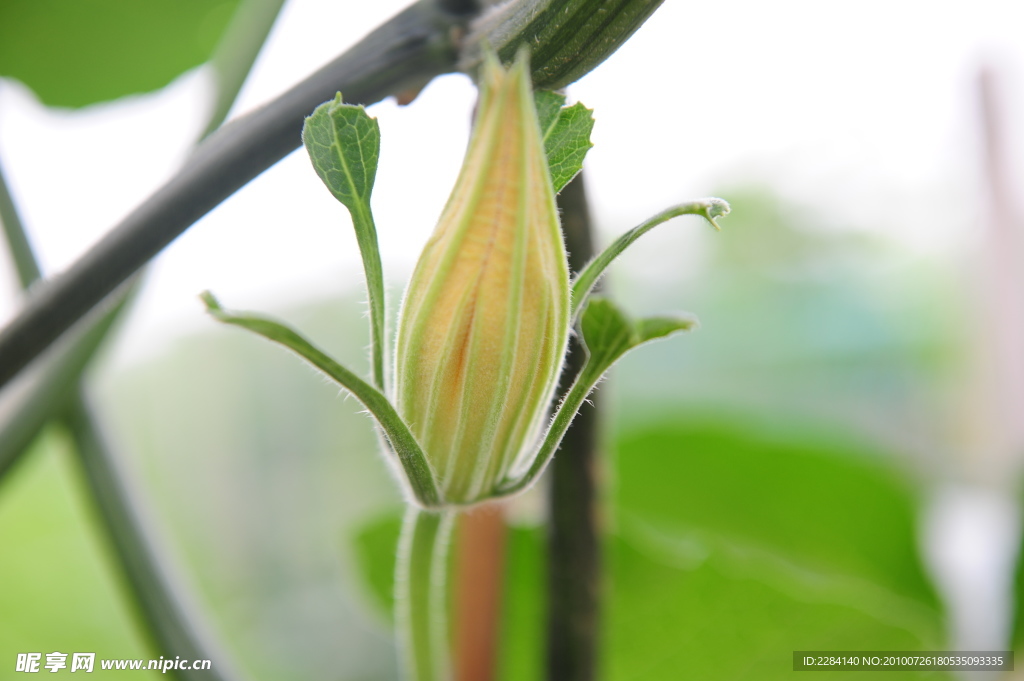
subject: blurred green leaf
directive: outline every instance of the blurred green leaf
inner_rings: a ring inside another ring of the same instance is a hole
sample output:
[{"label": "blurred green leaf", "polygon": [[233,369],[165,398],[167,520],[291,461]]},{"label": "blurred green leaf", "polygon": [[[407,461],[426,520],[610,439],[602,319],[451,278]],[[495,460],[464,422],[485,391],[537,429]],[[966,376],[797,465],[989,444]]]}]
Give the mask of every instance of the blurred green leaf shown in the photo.
[{"label": "blurred green leaf", "polygon": [[358,567],[358,574],[366,588],[374,603],[389,620],[393,618],[394,608],[394,577],[396,557],[396,549],[401,531],[402,521],[401,511],[397,511],[371,521],[357,531],[352,540],[354,556]]},{"label": "blurred green leaf", "polygon": [[523,679],[543,679],[545,626],[545,592],[546,584],[544,535],[541,529],[511,527],[507,533],[505,553],[505,574],[497,677],[499,681],[519,681]]},{"label": "blurred green leaf", "polygon": [[675,419],[625,433],[617,442],[618,472],[618,507],[621,514],[678,537],[709,537],[759,547],[804,569],[872,584],[936,611],[939,603],[917,555],[915,531],[917,501],[910,485],[875,452],[858,447],[840,435],[831,440],[776,432],[759,433],[755,424],[732,420],[683,421]]},{"label": "blurred green leaf", "polygon": [[208,60],[240,0],[20,0],[6,0],[0,4],[0,76],[14,77],[27,85],[49,106],[77,107],[161,88],[185,71]]},{"label": "blurred green leaf", "polygon": [[[937,621],[904,616],[899,601],[882,598],[864,600],[863,594],[840,585],[818,582],[820,577],[760,556],[712,549],[702,561],[698,555],[669,556],[643,550],[630,538],[611,539],[607,557],[614,586],[607,604],[604,655],[605,678],[611,681],[697,679],[764,680],[792,678],[792,651],[801,649],[898,650],[936,649]],[[949,678],[940,673],[898,672],[879,675],[887,679]],[[845,678],[844,672],[818,673],[816,678]]]},{"label": "blurred green leaf", "polygon": [[[670,548],[628,529],[607,537],[605,547],[608,587],[603,613],[601,676],[605,681],[760,680],[792,678],[792,651],[802,649],[865,649],[918,650],[936,648],[937,620],[909,613],[898,599],[833,581],[762,553],[682,542]],[[543,530],[516,528],[509,537],[499,680],[543,678]],[[941,673],[881,672],[879,679],[949,679]],[[816,678],[847,678],[841,673],[817,673]]]}]

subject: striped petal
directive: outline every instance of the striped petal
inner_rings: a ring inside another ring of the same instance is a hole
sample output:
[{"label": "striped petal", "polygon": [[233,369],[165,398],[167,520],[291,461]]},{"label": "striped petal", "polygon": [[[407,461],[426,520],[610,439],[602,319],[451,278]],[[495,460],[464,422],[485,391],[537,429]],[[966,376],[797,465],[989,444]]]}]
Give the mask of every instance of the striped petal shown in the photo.
[{"label": "striped petal", "polygon": [[484,64],[475,126],[457,183],[413,274],[400,317],[396,361],[397,407],[421,444],[435,472],[446,502],[471,503],[488,497],[512,466],[531,451],[548,412],[564,357],[569,327],[569,274],[556,206],[534,103],[527,60],[523,54],[507,72],[493,58]]}]

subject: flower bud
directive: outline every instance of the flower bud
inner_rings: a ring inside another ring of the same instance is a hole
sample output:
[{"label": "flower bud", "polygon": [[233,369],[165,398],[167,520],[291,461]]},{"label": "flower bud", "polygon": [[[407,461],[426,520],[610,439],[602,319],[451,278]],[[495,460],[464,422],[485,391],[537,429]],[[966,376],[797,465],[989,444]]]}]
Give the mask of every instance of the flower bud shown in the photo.
[{"label": "flower bud", "polygon": [[563,361],[569,331],[569,274],[556,205],[533,99],[527,57],[522,53],[508,72],[491,57],[480,73],[480,95],[474,128],[461,172],[439,222],[419,260],[406,293],[399,322],[395,378],[398,409],[425,452],[446,503],[469,503],[489,497],[509,471],[531,453],[546,419]]}]

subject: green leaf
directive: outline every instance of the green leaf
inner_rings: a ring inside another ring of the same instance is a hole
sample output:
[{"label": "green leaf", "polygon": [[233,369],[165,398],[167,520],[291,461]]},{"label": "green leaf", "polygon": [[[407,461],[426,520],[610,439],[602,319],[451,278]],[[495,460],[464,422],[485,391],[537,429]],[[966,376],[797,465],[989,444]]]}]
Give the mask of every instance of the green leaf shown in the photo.
[{"label": "green leaf", "polygon": [[339,92],[333,100],[320,105],[305,121],[302,138],[315,170],[328,189],[350,212],[364,266],[370,307],[372,369],[374,382],[378,388],[384,389],[386,344],[385,334],[384,283],[378,242],[370,202],[379,157],[380,133],[376,120],[370,117],[362,106],[347,105],[342,102],[342,96]]},{"label": "green leaf", "polygon": [[888,463],[892,455],[858,444],[846,433],[811,434],[779,423],[761,425],[754,419],[687,419],[677,414],[673,418],[636,428],[621,435],[616,449],[619,468],[617,479],[618,505],[623,515],[654,529],[669,541],[692,541],[703,544],[733,545],[768,553],[814,573],[831,575],[851,583],[865,583],[937,614],[938,602],[917,552],[918,496],[905,478]]},{"label": "green leaf", "polygon": [[675,217],[686,215],[701,215],[716,229],[720,229],[715,218],[726,215],[730,212],[729,204],[720,198],[707,198],[674,206],[654,216],[621,236],[594,259],[577,275],[572,285],[573,320],[579,314],[598,281],[610,264],[627,248],[638,239],[655,227]]},{"label": "green leaf", "polygon": [[201,295],[209,313],[219,321],[244,328],[260,335],[291,350],[328,376],[356,397],[374,417],[385,435],[405,472],[413,494],[420,503],[427,507],[439,506],[440,498],[432,470],[415,438],[392,405],[382,393],[328,356],[296,332],[282,324],[257,315],[232,313],[224,310],[208,291]]},{"label": "green leaf", "polygon": [[506,532],[505,557],[499,646],[496,677],[498,681],[518,681],[526,679],[544,679],[545,628],[547,575],[545,569],[545,537],[540,529],[511,526]]},{"label": "green leaf", "polygon": [[[941,650],[941,620],[934,614],[909,613],[899,597],[879,596],[870,589],[836,582],[826,574],[802,572],[763,555],[704,545],[659,546],[627,527],[605,537],[603,553],[606,570],[599,666],[606,681],[675,681],[680,678],[713,681],[771,681],[792,678],[792,651],[802,649]],[[543,679],[544,655],[544,537],[542,528],[513,528],[508,535],[498,680]],[[880,674],[885,679],[951,679],[947,673],[907,671]],[[819,672],[815,677],[842,680],[849,674]]]},{"label": "green leaf", "polygon": [[369,204],[379,157],[380,135],[376,119],[370,117],[362,106],[343,104],[341,92],[333,100],[320,105],[305,121],[302,138],[316,171],[333,195],[351,211],[359,210]]},{"label": "green leaf", "polygon": [[579,103],[569,107],[561,108],[565,100],[565,96],[543,91],[535,93],[545,149],[555,194],[559,192],[582,168],[583,161],[591,146],[590,136],[594,123],[591,111]]},{"label": "green leaf", "polygon": [[[626,534],[610,542],[610,577],[613,583],[612,596],[606,604],[608,623],[603,659],[608,681],[675,679],[682,664],[693,678],[763,681],[792,678],[792,651],[801,649],[880,650],[941,650],[941,619],[908,612],[899,598],[872,595],[871,589],[833,582],[826,576],[805,572],[767,556],[711,548],[701,557],[681,556],[648,548],[642,539]],[[883,675],[890,679],[951,679],[953,675],[936,672],[901,671]],[[842,679],[849,675],[839,672],[818,677]]]},{"label": "green leaf", "polygon": [[77,107],[161,88],[185,71],[208,60],[239,4],[239,0],[14,0],[0,1],[0,75],[21,80],[48,106]]},{"label": "green leaf", "polygon": [[635,344],[636,327],[608,298],[595,298],[590,301],[582,320],[581,328],[588,355],[587,366],[593,369],[597,367],[609,367]]}]

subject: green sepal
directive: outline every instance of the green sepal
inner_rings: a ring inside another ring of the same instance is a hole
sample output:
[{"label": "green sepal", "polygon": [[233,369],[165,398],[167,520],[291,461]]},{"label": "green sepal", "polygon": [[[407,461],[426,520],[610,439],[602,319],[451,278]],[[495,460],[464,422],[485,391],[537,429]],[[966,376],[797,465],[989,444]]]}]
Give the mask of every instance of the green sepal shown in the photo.
[{"label": "green sepal", "polygon": [[698,320],[690,315],[682,315],[645,318],[638,320],[629,319],[610,299],[602,297],[592,297],[581,320],[582,339],[587,350],[588,358],[580,378],[596,381],[620,358],[627,352],[645,343],[696,328]]},{"label": "green sepal", "polygon": [[583,161],[592,144],[590,138],[594,122],[592,111],[579,103],[564,108],[565,95],[541,89],[534,94],[540,126],[554,191],[558,193],[582,168]]},{"label": "green sepal", "polygon": [[370,203],[380,151],[380,134],[377,121],[368,115],[363,106],[343,104],[341,92],[333,100],[322,104],[305,120],[302,133],[303,142],[318,175],[330,191],[350,212],[363,262],[370,308],[372,370],[374,382],[379,388],[384,389],[386,347],[384,301],[384,283],[378,241]]},{"label": "green sepal", "polygon": [[716,221],[717,217],[726,215],[731,211],[728,202],[719,198],[707,198],[674,206],[652,217],[621,236],[588,264],[573,280],[571,294],[572,318],[574,323],[598,281],[606,269],[620,254],[640,237],[655,227],[675,217],[686,215],[699,215],[705,218],[716,230],[720,229]]},{"label": "green sepal", "polygon": [[433,472],[421,448],[409,428],[386,397],[378,390],[338,363],[295,331],[280,323],[252,313],[234,313],[224,310],[210,292],[204,292],[200,296],[212,316],[219,321],[244,328],[283,346],[297,354],[347,390],[362,403],[374,417],[382,430],[405,473],[412,492],[419,503],[427,508],[435,508],[442,505]]},{"label": "green sepal", "polygon": [[557,450],[571,422],[587,397],[611,366],[627,352],[645,343],[696,328],[698,320],[689,315],[655,317],[633,320],[628,317],[611,301],[602,297],[593,297],[587,305],[581,320],[582,341],[587,352],[587,361],[563,399],[528,471],[520,478],[508,481],[500,487],[496,496],[511,494],[526,488],[541,474]]}]

